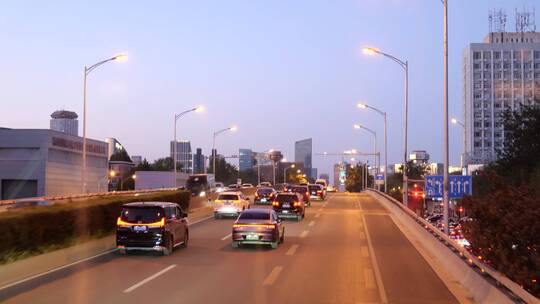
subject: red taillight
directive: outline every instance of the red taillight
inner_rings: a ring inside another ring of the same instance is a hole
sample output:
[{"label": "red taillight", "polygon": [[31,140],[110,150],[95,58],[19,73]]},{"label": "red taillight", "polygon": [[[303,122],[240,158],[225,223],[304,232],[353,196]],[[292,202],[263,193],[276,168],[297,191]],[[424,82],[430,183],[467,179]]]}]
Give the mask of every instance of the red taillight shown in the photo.
[{"label": "red taillight", "polygon": [[272,204],[272,206],[279,206],[279,202],[275,201],[273,201]]},{"label": "red taillight", "polygon": [[297,207],[301,206],[301,202],[295,202],[294,201],[293,206]]},{"label": "red taillight", "polygon": [[233,227],[234,228],[255,227],[258,228],[260,228],[274,229],[277,227],[273,224],[234,224]]},{"label": "red taillight", "polygon": [[159,221],[157,222],[141,224],[133,223],[126,222],[121,219],[121,217],[118,217],[117,220],[117,226],[132,226],[143,225],[149,227],[164,227],[166,223],[166,221],[164,217]]},{"label": "red taillight", "polygon": [[320,190],[318,190],[317,193],[319,193],[319,194],[323,192]]}]

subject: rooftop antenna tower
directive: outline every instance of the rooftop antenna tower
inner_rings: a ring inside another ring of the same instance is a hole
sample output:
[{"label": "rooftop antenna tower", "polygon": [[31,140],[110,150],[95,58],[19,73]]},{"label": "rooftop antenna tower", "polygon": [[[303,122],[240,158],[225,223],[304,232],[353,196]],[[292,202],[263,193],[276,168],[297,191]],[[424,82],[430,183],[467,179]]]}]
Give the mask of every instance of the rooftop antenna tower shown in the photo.
[{"label": "rooftop antenna tower", "polygon": [[516,32],[524,33],[525,32],[536,32],[535,17],[535,12],[534,7],[532,11],[531,11],[524,8],[522,12],[518,12],[517,7],[515,10],[515,20]]},{"label": "rooftop antenna tower", "polygon": [[489,16],[489,29],[491,33],[497,32],[500,33],[504,33],[505,31],[506,23],[507,19],[507,15],[504,10],[500,9],[498,10],[494,10],[490,11]]}]

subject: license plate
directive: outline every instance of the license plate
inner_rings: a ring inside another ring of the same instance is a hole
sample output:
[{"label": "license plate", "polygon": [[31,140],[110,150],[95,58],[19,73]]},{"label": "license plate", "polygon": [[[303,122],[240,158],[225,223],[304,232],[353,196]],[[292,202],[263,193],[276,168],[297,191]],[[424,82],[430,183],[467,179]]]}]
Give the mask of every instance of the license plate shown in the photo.
[{"label": "license plate", "polygon": [[134,231],[138,232],[142,232],[147,230],[147,227],[145,226],[135,226],[133,227]]},{"label": "license plate", "polygon": [[258,235],[254,234],[248,234],[246,237],[247,240],[257,240],[259,239]]},{"label": "license plate", "polygon": [[283,213],[288,213],[288,211],[287,210],[283,210]]},{"label": "license plate", "polygon": [[286,208],[290,208],[290,204],[283,204],[283,207]]},{"label": "license plate", "polygon": [[316,192],[312,192],[312,195],[316,195]]},{"label": "license plate", "polygon": [[229,205],[232,203],[228,201],[225,201],[224,203],[225,205]]},{"label": "license plate", "polygon": [[262,197],[261,202],[267,202],[267,199],[265,198],[263,198]]}]

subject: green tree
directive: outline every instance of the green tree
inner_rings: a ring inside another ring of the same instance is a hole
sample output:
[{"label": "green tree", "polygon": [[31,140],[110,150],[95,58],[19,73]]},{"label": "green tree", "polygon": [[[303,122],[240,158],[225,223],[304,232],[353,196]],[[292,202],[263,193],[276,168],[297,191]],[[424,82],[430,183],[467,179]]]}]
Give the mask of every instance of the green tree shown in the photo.
[{"label": "green tree", "polygon": [[[354,166],[347,166],[346,171],[346,176],[345,187],[347,191],[352,192],[359,192],[363,190],[365,185],[363,181],[364,171],[368,171],[362,166],[358,164]],[[368,185],[373,185],[373,180],[372,176],[368,176]]]},{"label": "green tree", "polygon": [[[238,170],[235,166],[228,163],[224,158],[218,157],[216,159],[216,163],[217,173],[215,177],[216,181],[222,182],[225,184],[231,184],[236,183],[236,181],[239,176]],[[211,159],[208,172],[212,173],[214,172],[213,167],[213,162]]]}]

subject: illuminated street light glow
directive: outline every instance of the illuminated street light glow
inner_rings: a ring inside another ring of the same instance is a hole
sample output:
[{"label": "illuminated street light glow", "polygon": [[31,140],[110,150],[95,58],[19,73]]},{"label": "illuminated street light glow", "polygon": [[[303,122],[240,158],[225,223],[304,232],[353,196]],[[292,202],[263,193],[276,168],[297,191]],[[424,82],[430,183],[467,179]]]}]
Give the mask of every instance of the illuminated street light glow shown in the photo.
[{"label": "illuminated street light glow", "polygon": [[367,105],[363,103],[359,103],[358,102],[357,107],[361,109],[366,109],[367,107]]},{"label": "illuminated street light glow", "polygon": [[369,55],[374,55],[378,53],[378,50],[374,48],[370,47],[364,47],[362,50],[364,54]]},{"label": "illuminated street light glow", "polygon": [[355,129],[359,129],[362,127],[358,124],[354,124],[353,127]]},{"label": "illuminated street light glow", "polygon": [[206,110],[204,106],[200,105],[202,106],[198,106],[195,110],[195,112],[200,113],[205,112],[205,110]]},{"label": "illuminated street light glow", "polygon": [[114,59],[115,61],[122,62],[126,61],[128,58],[129,57],[125,54],[119,54],[114,57]]}]

